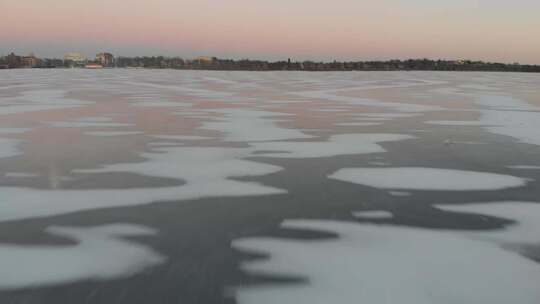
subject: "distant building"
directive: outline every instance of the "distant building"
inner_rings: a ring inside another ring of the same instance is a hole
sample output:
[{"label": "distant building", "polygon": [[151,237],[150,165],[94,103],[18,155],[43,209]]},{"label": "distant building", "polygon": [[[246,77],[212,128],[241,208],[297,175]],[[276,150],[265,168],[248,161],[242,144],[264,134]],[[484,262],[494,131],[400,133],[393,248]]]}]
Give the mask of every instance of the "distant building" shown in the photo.
[{"label": "distant building", "polygon": [[8,55],[5,60],[9,68],[18,68],[22,66],[22,57],[20,56],[18,56],[13,53],[12,53]]},{"label": "distant building", "polygon": [[113,55],[109,53],[100,53],[96,55],[96,57],[95,61],[100,64],[104,67],[114,67],[115,63],[115,59]]},{"label": "distant building", "polygon": [[198,64],[203,65],[210,65],[217,61],[217,58],[213,57],[205,56],[200,56],[195,59],[195,60]]},{"label": "distant building", "polygon": [[32,53],[31,53],[27,56],[25,56],[21,57],[21,63],[22,67],[26,67],[31,68],[39,66],[41,62],[42,61],[38,58]]},{"label": "distant building", "polygon": [[64,62],[66,66],[72,67],[76,66],[80,67],[84,66],[87,62],[87,58],[83,54],[75,52],[71,53],[69,53],[64,56]]}]

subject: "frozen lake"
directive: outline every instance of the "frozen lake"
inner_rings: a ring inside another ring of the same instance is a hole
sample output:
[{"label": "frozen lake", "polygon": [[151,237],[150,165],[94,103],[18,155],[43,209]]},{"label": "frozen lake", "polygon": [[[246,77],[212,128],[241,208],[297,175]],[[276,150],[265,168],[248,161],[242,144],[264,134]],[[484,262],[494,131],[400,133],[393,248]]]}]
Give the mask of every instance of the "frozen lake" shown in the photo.
[{"label": "frozen lake", "polygon": [[396,72],[233,72],[113,69],[109,70],[7,70],[0,73],[0,303],[51,304],[94,303],[250,303],[483,304],[540,304],[540,86],[540,75],[509,73]]}]

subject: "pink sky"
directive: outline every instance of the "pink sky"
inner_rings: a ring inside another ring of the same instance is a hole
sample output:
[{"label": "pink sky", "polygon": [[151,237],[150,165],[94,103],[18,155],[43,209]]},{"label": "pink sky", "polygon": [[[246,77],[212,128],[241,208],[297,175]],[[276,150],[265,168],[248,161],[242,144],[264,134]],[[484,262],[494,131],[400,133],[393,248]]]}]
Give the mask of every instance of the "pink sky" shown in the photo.
[{"label": "pink sky", "polygon": [[212,55],[220,57],[243,57],[276,59],[291,57],[297,59],[352,59],[357,60],[419,57],[438,58],[463,58],[540,64],[540,1],[532,0],[333,0],[103,0],[0,0],[0,54],[13,50],[21,53],[33,51],[38,55],[60,57],[67,51],[80,51],[91,57],[98,51],[106,50],[125,55],[176,55],[187,57],[198,55]]}]

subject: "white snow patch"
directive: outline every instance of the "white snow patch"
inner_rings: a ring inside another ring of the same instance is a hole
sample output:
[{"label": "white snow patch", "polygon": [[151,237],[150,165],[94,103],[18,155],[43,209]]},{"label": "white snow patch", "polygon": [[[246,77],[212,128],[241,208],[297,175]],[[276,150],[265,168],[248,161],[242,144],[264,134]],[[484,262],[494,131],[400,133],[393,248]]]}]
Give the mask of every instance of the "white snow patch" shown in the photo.
[{"label": "white snow patch", "polygon": [[173,187],[122,189],[66,190],[50,190],[16,187],[6,187],[0,188],[2,199],[0,207],[0,221],[50,216],[79,211],[103,208],[140,205],[158,201],[176,201],[209,197],[266,195],[286,193],[286,190],[263,185],[257,182],[237,181],[229,179],[229,177],[258,176],[272,173],[282,170],[281,167],[240,159],[249,155],[249,149],[234,148],[184,147],[160,147],[155,149],[150,153],[142,153],[141,156],[147,160],[139,163],[125,163],[109,165],[99,169],[74,170],[75,173],[90,173],[126,172],[148,176],[172,178],[185,181],[185,185]]},{"label": "white snow patch", "polygon": [[384,102],[366,98],[343,96],[338,93],[359,89],[357,88],[351,88],[349,89],[338,89],[326,90],[308,91],[296,92],[295,94],[308,98],[322,99],[339,102],[346,105],[355,106],[390,108],[394,111],[405,112],[421,112],[437,111],[445,109],[438,106],[434,106],[415,104],[395,102]]},{"label": "white snow patch", "polygon": [[424,123],[436,125],[455,126],[483,126],[487,125],[483,122],[479,121],[452,121],[443,120],[439,121],[427,121]]},{"label": "white snow patch", "polygon": [[400,197],[404,197],[413,195],[411,194],[413,193],[403,191],[389,191],[388,193],[393,196]]},{"label": "white snow patch", "polygon": [[377,166],[388,166],[389,164],[388,162],[380,161],[372,161],[367,163],[370,165]]},{"label": "white snow patch", "polygon": [[501,95],[487,95],[467,93],[460,93],[449,91],[445,94],[452,94],[462,96],[469,96],[473,98],[475,103],[481,106],[479,121],[428,121],[427,123],[444,125],[479,126],[483,127],[489,132],[496,134],[508,136],[515,138],[524,143],[536,145],[540,145],[540,132],[537,131],[540,129],[540,109],[511,96]]},{"label": "white snow patch", "polygon": [[142,245],[122,239],[121,237],[151,235],[157,234],[154,230],[141,226],[122,224],[111,225],[87,228],[58,227],[51,227],[46,230],[49,234],[67,238],[78,243],[74,245],[18,245],[0,244],[0,289],[13,289],[64,284],[82,280],[108,280],[131,276],[146,269],[163,263],[166,259],[155,251]]},{"label": "white snow patch", "polygon": [[0,115],[24,113],[31,112],[49,110],[55,110],[79,107],[93,103],[84,101],[66,98],[65,95],[68,91],[60,90],[34,90],[23,92],[22,95],[14,97],[0,97]]},{"label": "white snow patch", "polygon": [[356,120],[364,121],[368,121],[383,122],[392,120],[392,118],[376,117],[355,117]]},{"label": "white snow patch", "polygon": [[407,118],[419,116],[421,114],[411,113],[363,113],[358,115],[361,116],[371,118],[381,118],[385,119],[402,118]]},{"label": "white snow patch", "polygon": [[187,103],[176,102],[170,101],[140,101],[136,102],[130,103],[130,105],[140,107],[180,107],[191,106],[191,104]]},{"label": "white snow patch", "polygon": [[18,148],[21,142],[22,144],[22,140],[17,139],[5,138],[0,138],[0,158],[4,158],[16,156],[22,154],[19,148]]},{"label": "white snow patch", "polygon": [[532,165],[515,165],[511,166],[506,166],[511,169],[526,170],[540,170],[540,166]]},{"label": "white snow patch", "polygon": [[152,137],[160,139],[171,140],[183,140],[187,141],[198,140],[206,140],[211,139],[211,137],[207,137],[190,135],[152,135]]},{"label": "white snow patch", "polygon": [[481,121],[485,126],[486,130],[493,133],[503,135],[510,136],[519,140],[524,143],[540,145],[540,119],[540,112],[513,111],[505,110],[486,110],[482,112]]},{"label": "white snow patch", "polygon": [[112,121],[112,118],[107,116],[97,116],[93,117],[84,117],[77,119],[76,120],[76,121],[85,122],[107,122]]},{"label": "white snow patch", "polygon": [[392,168],[353,168],[341,169],[328,177],[330,178],[377,188],[388,189],[434,190],[451,191],[494,190],[524,186],[529,180],[513,176],[491,173],[458,170],[434,168],[412,167],[394,167]]},{"label": "white snow patch", "polygon": [[367,122],[348,122],[346,123],[336,123],[335,126],[372,126],[381,125],[381,123]]},{"label": "white snow patch", "polygon": [[133,135],[142,134],[145,132],[135,131],[97,131],[93,132],[85,132],[84,134],[93,136],[108,137],[122,136]]},{"label": "white snow patch", "polygon": [[275,284],[239,286],[236,290],[238,304],[264,304],[277,303],[306,304],[349,303],[456,304],[470,303],[481,304],[500,304],[515,303],[517,298],[520,304],[537,304],[540,299],[538,284],[540,280],[540,265],[519,255],[488,242],[474,240],[452,232],[393,226],[316,220],[288,220],[283,223],[283,228],[321,231],[339,234],[339,238],[327,240],[301,240],[264,237],[239,239],[232,242],[232,247],[243,251],[269,254],[271,258],[242,263],[242,269],[251,274],[287,276],[305,278],[308,282],[295,284]]},{"label": "white snow patch", "polygon": [[94,127],[98,128],[117,127],[126,127],[135,126],[132,124],[123,123],[107,122],[94,122],[64,121],[61,121],[57,122],[49,122],[48,124],[54,127],[63,128],[89,128]]},{"label": "white snow patch", "polygon": [[5,173],[4,176],[10,178],[28,178],[40,176],[38,174],[34,173],[15,172],[7,172],[9,173]]},{"label": "white snow patch", "polygon": [[540,203],[512,201],[504,202],[472,203],[461,205],[445,205],[441,204],[434,206],[440,209],[446,211],[484,215],[507,219],[516,221],[517,223],[509,225],[502,229],[479,231],[468,231],[467,234],[477,239],[493,241],[501,245],[510,244],[523,244],[540,245]]},{"label": "white snow patch", "polygon": [[0,134],[21,134],[26,132],[32,129],[28,128],[0,128]]},{"label": "white snow patch", "polygon": [[393,218],[393,213],[383,210],[374,210],[370,211],[361,211],[351,213],[356,217],[360,219],[388,219]]},{"label": "white snow patch", "polygon": [[176,146],[183,146],[184,144],[185,143],[177,142],[151,142],[147,144],[149,145],[147,146],[158,147]]},{"label": "white snow patch", "polygon": [[223,113],[224,117],[220,121],[204,122],[200,129],[220,131],[225,133],[224,140],[233,142],[240,141],[264,141],[277,140],[296,139],[309,138],[313,137],[295,129],[289,129],[280,127],[275,124],[276,117],[289,116],[289,114],[234,108],[236,109],[226,109],[214,110],[211,112]]},{"label": "white snow patch", "polygon": [[309,158],[328,157],[342,155],[382,153],[387,151],[378,143],[406,140],[416,138],[412,136],[399,134],[344,134],[331,136],[328,141],[320,142],[296,142],[298,141],[253,143],[254,151],[276,151],[260,154],[256,156],[261,156],[277,158]]}]

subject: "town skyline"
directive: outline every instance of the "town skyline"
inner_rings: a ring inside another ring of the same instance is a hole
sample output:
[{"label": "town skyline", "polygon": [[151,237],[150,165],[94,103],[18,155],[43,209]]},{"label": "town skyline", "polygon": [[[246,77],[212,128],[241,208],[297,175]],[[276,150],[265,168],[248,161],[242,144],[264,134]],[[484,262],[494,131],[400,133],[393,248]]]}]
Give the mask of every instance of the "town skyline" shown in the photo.
[{"label": "town skyline", "polygon": [[338,0],[330,2],[320,0],[264,1],[233,0],[225,2],[220,1],[170,0],[141,1],[109,0],[79,1],[57,0],[45,1],[31,0],[23,1],[3,0],[1,6],[10,12],[0,19],[0,55],[11,52],[26,53],[39,50],[37,54],[43,57],[61,57],[65,50],[77,50],[86,54],[94,54],[103,48],[121,56],[154,55],[193,57],[200,55],[216,55],[226,58],[259,58],[265,60],[278,60],[291,57],[300,60],[326,61],[333,60],[379,60],[415,58],[467,58],[493,62],[540,64],[540,19],[536,17],[540,8],[540,2],[532,0],[513,2],[498,0],[442,0],[437,2],[421,0],[400,1],[396,0],[368,1]]},{"label": "town skyline", "polygon": [[198,56],[194,58],[184,58],[177,56],[139,56],[133,57],[121,56],[115,57],[111,52],[101,52],[90,58],[80,52],[70,52],[65,54],[62,59],[58,58],[39,58],[32,52],[27,55],[18,55],[12,52],[6,56],[0,56],[0,69],[35,68],[82,68],[91,69],[114,68],[140,68],[163,69],[201,70],[274,71],[284,70],[295,71],[426,71],[481,71],[504,72],[540,72],[540,65],[532,65],[516,63],[507,63],[487,62],[475,60],[447,60],[439,59],[435,60],[423,58],[402,60],[398,59],[387,60],[349,61],[326,61],[292,60],[292,59],[272,61],[257,59],[242,59],[238,60],[227,58],[226,59],[210,56]]},{"label": "town skyline", "polygon": [[98,48],[92,51],[85,51],[78,49],[66,49],[62,51],[54,52],[51,54],[40,50],[36,51],[30,48],[12,48],[0,46],[0,57],[6,56],[12,53],[23,55],[27,55],[32,54],[39,58],[58,59],[63,59],[67,53],[79,53],[88,58],[92,58],[96,54],[104,52],[114,53],[116,57],[159,57],[191,59],[199,57],[208,57],[225,58],[233,60],[249,60],[280,61],[290,59],[301,62],[304,61],[325,62],[340,61],[344,62],[363,61],[382,61],[418,59],[441,60],[453,61],[464,60],[511,64],[540,65],[540,52],[539,55],[539,62],[526,62],[510,58],[506,61],[500,60],[490,60],[485,58],[471,57],[433,57],[425,56],[409,57],[389,56],[391,57],[379,56],[370,57],[364,56],[352,56],[348,57],[332,56],[327,56],[321,57],[305,55],[292,56],[295,54],[279,56],[278,55],[260,56],[242,56],[228,55],[228,53],[221,54],[209,52],[205,52],[199,53],[191,51],[180,52],[168,51],[161,53],[154,51],[145,52],[140,50],[135,50],[124,52],[118,52],[110,48]]}]

